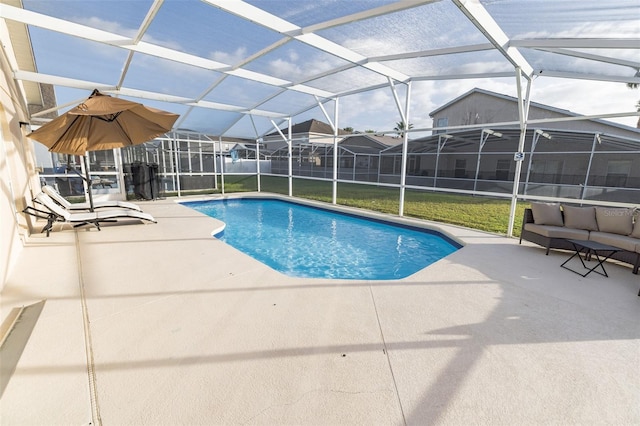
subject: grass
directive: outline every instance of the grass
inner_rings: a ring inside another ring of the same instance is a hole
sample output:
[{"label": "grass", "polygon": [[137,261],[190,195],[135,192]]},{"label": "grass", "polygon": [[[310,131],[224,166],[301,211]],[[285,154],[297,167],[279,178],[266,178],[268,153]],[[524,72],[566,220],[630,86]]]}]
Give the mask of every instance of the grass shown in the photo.
[{"label": "grass", "polygon": [[[427,191],[405,190],[405,216],[462,226],[499,234],[507,234],[510,206],[510,200],[479,196],[449,194]],[[362,208],[389,214],[399,214],[399,189],[393,188],[345,183],[338,183],[337,203],[346,206]],[[332,202],[332,182],[293,178],[293,196],[327,202]],[[257,178],[253,176],[225,176],[225,193],[257,191]],[[287,177],[261,176],[261,191],[288,195],[288,181]],[[524,210],[529,203],[519,202],[516,207],[514,230],[514,235],[519,237]]]}]

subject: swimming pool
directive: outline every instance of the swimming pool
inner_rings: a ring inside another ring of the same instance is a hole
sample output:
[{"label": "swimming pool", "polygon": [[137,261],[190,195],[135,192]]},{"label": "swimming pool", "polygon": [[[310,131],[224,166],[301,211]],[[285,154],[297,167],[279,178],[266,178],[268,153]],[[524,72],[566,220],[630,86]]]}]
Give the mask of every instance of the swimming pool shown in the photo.
[{"label": "swimming pool", "polygon": [[339,279],[385,280],[405,278],[455,251],[461,247],[458,243],[435,231],[391,223],[276,199],[257,198],[232,199],[184,202],[186,206],[225,222],[226,228],[216,237],[274,269],[290,276]]}]

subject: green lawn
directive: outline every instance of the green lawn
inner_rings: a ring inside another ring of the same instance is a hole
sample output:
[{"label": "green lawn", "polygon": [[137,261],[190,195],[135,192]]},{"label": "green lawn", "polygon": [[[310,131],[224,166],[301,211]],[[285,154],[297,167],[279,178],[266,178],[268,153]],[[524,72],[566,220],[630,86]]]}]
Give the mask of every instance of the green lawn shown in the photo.
[{"label": "green lawn", "polygon": [[[448,194],[425,191],[407,190],[405,194],[405,216],[453,224],[500,234],[506,234],[508,226],[510,200],[478,196]],[[338,204],[398,215],[399,209],[399,189],[346,183],[338,183]],[[293,179],[293,196],[327,202],[332,201],[332,182]],[[253,191],[257,191],[257,178],[253,176],[225,176],[225,189],[226,193]],[[288,179],[285,177],[261,176],[261,191],[283,194],[288,194]],[[517,204],[514,235],[519,236],[524,209],[530,204],[521,202]]]}]

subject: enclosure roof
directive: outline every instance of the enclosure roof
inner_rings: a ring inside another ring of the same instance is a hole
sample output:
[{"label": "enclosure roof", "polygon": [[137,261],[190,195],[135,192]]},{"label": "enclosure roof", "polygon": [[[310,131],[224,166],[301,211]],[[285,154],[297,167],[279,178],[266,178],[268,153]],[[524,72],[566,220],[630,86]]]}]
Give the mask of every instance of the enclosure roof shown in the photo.
[{"label": "enclosure roof", "polygon": [[[530,150],[532,141],[537,140],[543,147],[534,148],[534,153],[541,151],[562,152],[568,149],[575,151],[590,152],[593,148],[597,151],[616,151],[626,155],[625,151],[636,156],[640,149],[636,139],[625,137],[620,135],[585,131],[581,132],[539,127],[532,127],[526,130],[525,141],[525,151]],[[469,129],[428,136],[411,140],[408,144],[408,152],[413,154],[422,153],[437,153],[439,143],[442,151],[478,152],[481,139],[485,142],[480,151],[486,150],[487,144],[491,147],[497,147],[497,151],[513,155],[513,150],[518,144],[521,132],[518,127],[494,127],[495,133],[487,135],[484,129]],[[402,155],[403,146],[394,146],[382,151],[382,155]],[[570,143],[571,147],[567,148]]]},{"label": "enclosure roof", "polygon": [[[179,114],[176,126],[209,134],[256,138],[272,131],[286,119],[312,113],[323,121],[332,122],[336,114],[333,100],[383,90],[400,100],[411,83],[443,80],[512,78],[519,72],[526,79],[554,77],[639,84],[640,2],[633,0],[441,0],[357,0],[347,1],[325,0],[304,1],[282,0],[120,0],[116,2],[92,1],[1,0],[0,9],[0,34],[14,77],[26,89],[35,82],[54,85],[59,109],[64,110],[82,101],[95,89]],[[32,123],[45,114],[32,114]],[[33,95],[24,95],[28,102],[35,102]],[[356,108],[376,108],[369,103]],[[412,110],[413,115],[429,112]]]}]

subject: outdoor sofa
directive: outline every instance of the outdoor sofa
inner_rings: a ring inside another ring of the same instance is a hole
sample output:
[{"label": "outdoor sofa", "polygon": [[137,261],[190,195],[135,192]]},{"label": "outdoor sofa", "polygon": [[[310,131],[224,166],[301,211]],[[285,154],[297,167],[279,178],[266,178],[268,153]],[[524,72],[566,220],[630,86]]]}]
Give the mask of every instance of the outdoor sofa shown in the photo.
[{"label": "outdoor sofa", "polygon": [[589,207],[577,207],[557,204],[539,203],[532,203],[530,208],[525,209],[523,223],[520,238],[520,244],[523,239],[545,247],[547,256],[551,248],[557,249],[574,250],[573,244],[568,239],[593,241],[622,249],[611,256],[611,258],[632,265],[634,274],[638,274],[640,267],[640,218],[636,218],[634,224],[635,209],[629,208]]}]

